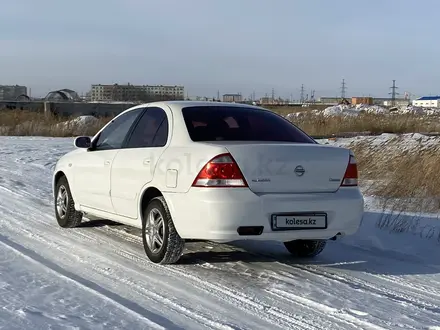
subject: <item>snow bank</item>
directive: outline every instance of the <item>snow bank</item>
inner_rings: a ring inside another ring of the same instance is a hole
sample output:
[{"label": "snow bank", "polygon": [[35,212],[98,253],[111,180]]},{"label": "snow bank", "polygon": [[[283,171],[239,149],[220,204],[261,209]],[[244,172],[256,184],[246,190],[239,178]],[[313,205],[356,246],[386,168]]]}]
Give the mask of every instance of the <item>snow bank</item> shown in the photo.
[{"label": "snow bank", "polygon": [[88,115],[84,116],[80,116],[74,119],[60,123],[56,125],[56,128],[61,129],[63,129],[71,131],[75,134],[79,135],[88,130],[91,126],[95,125],[98,121],[96,117]]},{"label": "snow bank", "polygon": [[359,112],[363,112],[375,114],[388,114],[391,112],[386,108],[384,108],[380,106],[376,105],[366,105],[360,104],[355,107],[355,109]]},{"label": "snow bank", "polygon": [[291,120],[297,119],[307,115],[322,115],[326,117],[350,117],[357,116],[363,113],[381,115],[409,114],[423,116],[440,116],[440,109],[436,108],[426,108],[410,106],[402,106],[390,111],[389,109],[376,105],[370,105],[360,104],[355,106],[349,105],[337,105],[328,107],[322,111],[318,110],[308,111],[293,113],[286,115],[286,119]]},{"label": "snow bank", "polygon": [[96,117],[87,115],[85,116],[80,116],[74,119],[62,123],[59,125],[66,127],[70,127],[74,126],[83,128],[88,127],[91,125],[96,124],[96,123],[98,120]]},{"label": "snow bank", "polygon": [[339,105],[335,106],[329,107],[322,111],[322,115],[326,117],[343,116],[345,117],[350,116],[356,116],[358,115],[358,111],[345,105]]},{"label": "snow bank", "polygon": [[289,120],[290,121],[292,121],[299,118],[304,117],[311,114],[314,115],[318,115],[322,112],[321,111],[316,109],[314,110],[308,111],[304,111],[287,114],[285,118]]},{"label": "snow bank", "polygon": [[408,107],[402,107],[398,109],[398,113],[405,114],[422,115],[432,116],[436,116],[440,115],[440,109],[438,108],[427,108],[411,106],[406,106]]},{"label": "snow bank", "polygon": [[[414,257],[425,258],[429,258],[433,249],[438,249],[440,242],[440,220],[432,215],[420,215],[383,213],[379,212],[369,212],[365,214],[360,230],[355,235],[344,238],[344,243],[386,253],[392,252]],[[412,241],[412,245],[407,243]]]},{"label": "snow bank", "polygon": [[406,153],[411,152],[427,150],[432,151],[440,151],[440,136],[429,136],[417,133],[399,134],[393,134],[386,133],[376,136],[361,136],[350,138],[326,139],[317,140],[321,143],[351,148],[357,145],[362,145],[363,148],[367,148],[369,152],[375,152],[380,151],[381,153],[388,152],[391,154],[398,152]]},{"label": "snow bank", "polygon": [[311,111],[292,113],[287,115],[286,118],[289,120],[293,120],[310,114],[315,115],[322,115],[326,117],[337,117],[335,116],[344,117],[348,117],[357,116],[361,113],[382,114],[388,114],[391,112],[387,109],[376,105],[367,105],[361,104],[356,106],[344,105],[337,105],[328,107],[321,111],[316,109]]}]

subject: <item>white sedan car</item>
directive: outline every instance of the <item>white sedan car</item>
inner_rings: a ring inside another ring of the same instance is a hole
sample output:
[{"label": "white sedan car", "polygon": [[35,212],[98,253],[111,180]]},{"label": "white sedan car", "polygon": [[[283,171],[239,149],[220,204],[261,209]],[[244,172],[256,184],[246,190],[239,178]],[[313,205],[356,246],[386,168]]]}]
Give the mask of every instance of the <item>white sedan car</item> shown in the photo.
[{"label": "white sedan car", "polygon": [[318,255],[324,248],[328,239],[353,234],[358,230],[363,215],[364,201],[358,186],[358,173],[355,157],[349,149],[319,144],[301,130],[279,115],[259,107],[240,104],[205,102],[171,101],[158,102],[136,106],[125,111],[106,124],[93,138],[77,137],[73,143],[77,148],[57,161],[53,177],[53,187],[56,218],[59,225],[65,228],[78,226],[84,217],[88,219],[106,219],[141,228],[145,252],[152,262],[166,264],[177,262],[183,252],[185,240],[206,240],[218,242],[228,242],[245,239],[280,241],[294,256],[311,257]]}]

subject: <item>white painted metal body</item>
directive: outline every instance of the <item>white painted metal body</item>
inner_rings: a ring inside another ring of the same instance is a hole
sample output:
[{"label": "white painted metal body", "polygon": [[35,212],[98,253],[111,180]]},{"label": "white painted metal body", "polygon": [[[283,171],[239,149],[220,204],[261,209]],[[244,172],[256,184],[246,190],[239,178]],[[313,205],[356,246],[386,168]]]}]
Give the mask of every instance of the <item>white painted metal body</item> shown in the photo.
[{"label": "white painted metal body", "polygon": [[[225,141],[203,142],[193,142],[188,133],[182,113],[182,107],[203,106],[253,107],[236,104],[174,101],[147,104],[134,107],[119,115],[139,108],[158,107],[165,111],[169,125],[169,134],[164,147],[144,148],[125,148],[112,150],[92,151],[85,149],[77,149],[60,158],[54,172],[54,181],[61,171],[68,179],[76,209],[94,218],[103,218],[141,228],[143,193],[150,188],[158,189],[166,200],[178,234],[185,239],[198,239],[225,242],[242,239],[286,241],[297,239],[329,239],[337,234],[348,235],[356,232],[362,219],[364,203],[359,187],[340,187],[351,154],[347,149],[316,144],[303,144],[268,142],[231,142]],[[206,163],[220,154],[230,154],[236,161],[249,187],[193,187],[193,182]],[[327,229],[272,230],[271,223],[273,213],[319,212],[327,214]],[[256,236],[240,236],[236,229],[241,226],[264,226],[263,232]],[[293,170],[300,165],[306,172],[298,176]]]}]

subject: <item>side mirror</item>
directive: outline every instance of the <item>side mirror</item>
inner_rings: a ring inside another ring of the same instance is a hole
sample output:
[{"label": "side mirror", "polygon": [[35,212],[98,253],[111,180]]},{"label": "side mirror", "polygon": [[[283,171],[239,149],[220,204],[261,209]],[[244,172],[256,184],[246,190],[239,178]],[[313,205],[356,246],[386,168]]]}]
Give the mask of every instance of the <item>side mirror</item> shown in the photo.
[{"label": "side mirror", "polygon": [[86,136],[79,136],[81,137],[76,137],[74,141],[74,146],[78,148],[83,148],[87,149],[91,147],[91,141],[90,137]]}]

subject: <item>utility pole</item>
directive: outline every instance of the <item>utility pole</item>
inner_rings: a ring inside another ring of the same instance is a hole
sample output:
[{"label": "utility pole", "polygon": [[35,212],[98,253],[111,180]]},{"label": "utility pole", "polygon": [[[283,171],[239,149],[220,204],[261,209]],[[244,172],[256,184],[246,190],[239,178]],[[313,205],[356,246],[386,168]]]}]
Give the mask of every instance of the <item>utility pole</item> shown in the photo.
[{"label": "utility pole", "polygon": [[272,89],[272,100],[273,104],[275,100],[275,92],[273,87]]},{"label": "utility pole", "polygon": [[346,86],[345,79],[342,79],[341,90],[341,98],[344,99],[345,99],[346,95],[346,91],[347,87]]},{"label": "utility pole", "polygon": [[300,103],[303,103],[304,101],[304,95],[305,91],[303,83],[301,86],[300,99]]},{"label": "utility pole", "polygon": [[391,105],[394,107],[396,103],[396,96],[400,94],[399,93],[395,91],[399,88],[396,85],[396,80],[393,80],[393,84],[391,88],[390,86],[391,92],[389,93],[391,96]]}]

